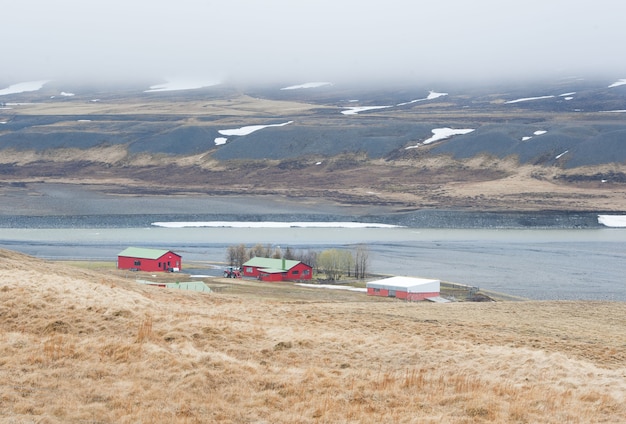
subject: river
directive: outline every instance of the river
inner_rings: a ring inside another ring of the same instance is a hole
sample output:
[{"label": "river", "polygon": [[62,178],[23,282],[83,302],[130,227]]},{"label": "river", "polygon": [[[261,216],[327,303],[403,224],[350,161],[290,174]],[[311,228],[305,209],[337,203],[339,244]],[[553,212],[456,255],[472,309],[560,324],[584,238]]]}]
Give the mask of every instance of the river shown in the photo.
[{"label": "river", "polygon": [[626,230],[614,228],[536,228],[524,229],[514,228],[492,229],[406,228],[172,228],[151,226],[133,227],[108,227],[102,228],[91,227],[69,228],[0,228],[0,247],[48,259],[115,260],[118,253],[129,245],[170,249],[182,255],[184,261],[198,261],[217,262],[225,260],[227,246],[241,243],[251,246],[257,243],[299,250],[322,250],[333,247],[351,249],[357,244],[366,244],[370,252],[370,270],[374,273],[432,278],[475,286],[485,289],[538,300],[603,300],[626,301]]}]

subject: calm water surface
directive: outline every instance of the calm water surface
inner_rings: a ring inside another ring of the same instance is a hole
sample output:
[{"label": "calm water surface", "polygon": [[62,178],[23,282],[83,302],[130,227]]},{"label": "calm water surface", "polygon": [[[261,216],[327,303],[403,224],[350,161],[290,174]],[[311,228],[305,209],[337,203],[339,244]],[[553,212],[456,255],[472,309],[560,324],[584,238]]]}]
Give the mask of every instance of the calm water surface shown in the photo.
[{"label": "calm water surface", "polygon": [[250,247],[257,243],[300,249],[350,248],[357,243],[366,243],[370,248],[371,271],[376,273],[425,277],[472,285],[487,289],[534,299],[573,299],[626,301],[626,230],[606,228],[590,229],[491,229],[341,228],[334,229],[320,228],[170,228],[146,227],[142,228],[67,228],[48,229],[0,228],[0,246],[43,258],[60,259],[75,258],[99,260],[115,260],[117,253],[129,246],[139,246],[171,249],[183,255],[184,261],[224,261],[228,245],[243,243]]}]

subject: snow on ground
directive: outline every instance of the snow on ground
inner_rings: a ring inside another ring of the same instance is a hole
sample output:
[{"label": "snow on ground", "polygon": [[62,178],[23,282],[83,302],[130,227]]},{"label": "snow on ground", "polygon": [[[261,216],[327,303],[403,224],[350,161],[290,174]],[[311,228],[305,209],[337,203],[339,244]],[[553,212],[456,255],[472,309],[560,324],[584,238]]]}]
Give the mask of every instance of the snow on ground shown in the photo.
[{"label": "snow on ground", "polygon": [[228,139],[225,137],[218,137],[214,139],[215,145],[222,145],[226,144],[226,143]]},{"label": "snow on ground", "polygon": [[447,128],[437,128],[432,130],[433,136],[423,142],[413,146],[409,146],[404,149],[411,149],[419,147],[420,145],[424,145],[428,144],[445,139],[449,138],[456,135],[461,135],[470,133],[474,131],[474,129],[454,129],[445,127]]},{"label": "snow on ground", "polygon": [[71,97],[75,96],[75,94],[70,92],[66,92],[62,91],[60,94],[61,96],[66,97]]},{"label": "snow on ground", "polygon": [[394,107],[392,106],[366,106],[362,107],[350,107],[346,110],[342,111],[341,113],[345,115],[356,115],[361,112],[380,109],[389,108]]},{"label": "snow on ground", "polygon": [[447,93],[439,93],[434,91],[430,91],[429,94],[426,99],[429,100],[435,99],[443,96],[447,96],[449,94]]},{"label": "snow on ground", "polygon": [[304,89],[315,88],[332,85],[332,83],[328,82],[308,82],[310,83],[306,83],[299,85],[290,86],[282,88],[280,89],[282,90],[287,90]]},{"label": "snow on ground", "polygon": [[537,100],[552,98],[556,97],[553,95],[547,95],[545,96],[532,97],[526,98],[522,98],[505,102],[505,104],[512,104],[522,102]]},{"label": "snow on ground", "polygon": [[[534,136],[539,136],[547,133],[547,131],[543,130],[538,130],[533,133]],[[524,136],[526,137],[522,137],[522,141],[527,141],[533,138],[533,136]]]},{"label": "snow on ground", "polygon": [[556,156],[555,159],[556,160],[560,159],[560,158],[569,152],[569,150],[567,150],[562,153]]},{"label": "snow on ground", "polygon": [[0,90],[0,95],[4,95],[15,94],[26,92],[37,91],[41,89],[49,80],[42,80],[38,81],[33,81],[14,84],[4,89]]},{"label": "snow on ground", "polygon": [[599,223],[608,227],[614,227],[621,228],[626,227],[626,215],[598,215],[598,221]]},{"label": "snow on ground", "polygon": [[428,96],[425,98],[416,99],[406,102],[399,103],[395,105],[379,106],[350,107],[340,113],[347,115],[355,115],[361,112],[372,110],[388,108],[403,106],[416,103],[435,99],[444,96],[448,95],[448,93],[441,93],[433,91],[430,91]]},{"label": "snow on ground", "polygon": [[150,89],[143,91],[147,93],[156,92],[187,90],[196,89],[218,85],[221,83],[213,80],[202,80],[198,81],[190,80],[176,80],[172,79],[164,83],[151,86],[150,85]]},{"label": "snow on ground", "polygon": [[293,121],[289,121],[284,123],[279,124],[259,125],[246,126],[235,129],[218,130],[218,132],[223,135],[228,136],[243,136],[248,135],[254,132],[265,128],[272,127],[280,127],[288,125],[294,122]]},{"label": "snow on ground", "polygon": [[395,225],[373,223],[351,222],[274,222],[270,221],[260,222],[234,221],[204,221],[192,222],[173,221],[171,222],[156,222],[152,223],[153,226],[169,228],[207,227],[214,228],[308,228],[401,228]]},{"label": "snow on ground", "polygon": [[626,79],[619,79],[619,80],[615,82],[608,86],[608,88],[612,88],[617,87],[622,85],[626,85]]},{"label": "snow on ground", "polygon": [[295,285],[303,287],[312,288],[318,288],[329,289],[340,290],[355,291],[360,292],[367,293],[367,288],[360,288],[349,286],[340,285],[320,284],[295,283]]}]

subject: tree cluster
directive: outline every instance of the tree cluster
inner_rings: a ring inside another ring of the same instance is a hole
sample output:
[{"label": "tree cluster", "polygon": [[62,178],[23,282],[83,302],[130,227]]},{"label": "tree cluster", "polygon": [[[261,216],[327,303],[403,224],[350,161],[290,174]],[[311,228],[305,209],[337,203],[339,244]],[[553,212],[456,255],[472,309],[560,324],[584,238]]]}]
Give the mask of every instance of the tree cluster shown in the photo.
[{"label": "tree cluster", "polygon": [[277,246],[257,244],[249,249],[243,244],[228,246],[227,261],[230,266],[241,268],[245,262],[254,257],[259,257],[294,260],[308,264],[320,274],[324,274],[327,280],[336,281],[344,276],[364,279],[368,270],[370,261],[369,249],[366,245],[360,244],[355,247],[354,251],[333,248],[319,252],[310,250],[302,251],[295,251],[288,247],[283,250]]}]

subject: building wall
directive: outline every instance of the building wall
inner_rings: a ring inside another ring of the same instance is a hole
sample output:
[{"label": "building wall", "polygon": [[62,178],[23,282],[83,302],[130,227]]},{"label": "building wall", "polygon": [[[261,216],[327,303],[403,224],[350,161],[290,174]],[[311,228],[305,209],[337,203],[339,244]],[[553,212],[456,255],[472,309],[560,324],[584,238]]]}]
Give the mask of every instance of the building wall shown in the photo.
[{"label": "building wall", "polygon": [[259,277],[259,269],[258,267],[250,266],[244,266],[243,269],[243,276],[250,277],[255,277],[255,278]]},{"label": "building wall", "polygon": [[171,268],[175,268],[182,269],[182,257],[171,252],[169,252],[157,259],[138,258],[132,257],[118,256],[118,269],[136,269],[142,271],[152,272],[167,271]]},{"label": "building wall", "polygon": [[389,290],[385,289],[367,288],[367,294],[370,295],[375,296],[388,297],[389,295]]},{"label": "building wall", "polygon": [[434,297],[438,297],[440,294],[440,292],[423,292],[418,293],[408,293],[407,300],[410,301],[422,301],[428,298]]},{"label": "building wall", "polygon": [[260,281],[267,281],[274,282],[283,281],[284,279],[283,273],[268,273],[260,272],[259,277]]},{"label": "building wall", "polygon": [[390,297],[394,297],[398,299],[410,301],[421,301],[431,297],[436,297],[441,294],[438,292],[427,292],[409,293],[405,291],[391,291],[387,289],[379,288],[373,288],[369,287],[367,290],[367,295],[373,296]]},{"label": "building wall", "polygon": [[290,269],[286,278],[288,280],[308,280],[312,279],[312,267],[306,264],[302,263],[298,263],[298,264]]},{"label": "building wall", "polygon": [[[263,273],[261,268],[253,266],[243,266],[243,276],[258,278],[264,281],[302,280],[308,280],[312,279],[312,267],[303,263],[299,263],[283,273],[272,273],[273,277],[260,276],[263,274],[267,275],[269,273]],[[275,277],[280,275],[280,278]]]}]

